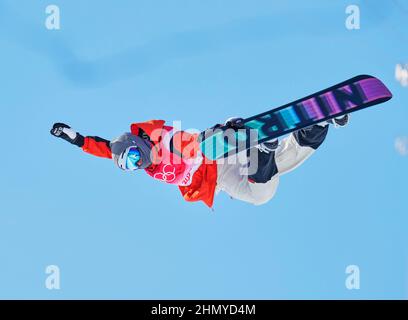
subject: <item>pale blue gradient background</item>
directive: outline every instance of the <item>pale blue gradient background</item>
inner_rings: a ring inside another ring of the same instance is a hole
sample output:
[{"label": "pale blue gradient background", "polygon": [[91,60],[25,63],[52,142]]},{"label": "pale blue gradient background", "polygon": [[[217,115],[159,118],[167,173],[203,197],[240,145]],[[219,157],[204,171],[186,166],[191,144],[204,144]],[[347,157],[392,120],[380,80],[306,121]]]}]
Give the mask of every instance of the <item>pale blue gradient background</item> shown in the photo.
[{"label": "pale blue gradient background", "polygon": [[[396,136],[408,135],[408,92],[394,80],[395,63],[408,61],[407,3],[403,1],[351,1],[361,7],[361,30],[349,31],[344,27],[346,1],[244,1],[240,0],[208,1],[185,0],[171,1],[35,1],[0,1],[0,92],[2,150],[0,164],[0,298],[172,298],[258,298],[317,298],[330,299],[391,298],[406,299],[408,295],[408,158],[399,155],[393,147]],[[176,187],[154,181],[143,173],[127,174],[115,168],[111,161],[92,157],[48,134],[53,121],[66,122],[83,134],[112,138],[127,130],[130,123],[155,118],[183,121],[183,128],[205,128],[234,115],[245,117],[294,100],[359,74],[371,74],[382,79],[394,94],[393,100],[383,105],[354,114],[348,128],[330,132],[326,142],[314,156],[296,171],[282,178],[276,197],[266,205],[255,207],[221,195],[216,198],[214,213],[200,203],[185,203]],[[61,31],[48,31],[44,26],[46,4],[59,4],[61,11]],[[361,269],[361,290],[351,292],[345,288],[345,267],[356,263]],[[61,291],[50,291],[45,288],[45,266],[57,264],[61,270]]]}]

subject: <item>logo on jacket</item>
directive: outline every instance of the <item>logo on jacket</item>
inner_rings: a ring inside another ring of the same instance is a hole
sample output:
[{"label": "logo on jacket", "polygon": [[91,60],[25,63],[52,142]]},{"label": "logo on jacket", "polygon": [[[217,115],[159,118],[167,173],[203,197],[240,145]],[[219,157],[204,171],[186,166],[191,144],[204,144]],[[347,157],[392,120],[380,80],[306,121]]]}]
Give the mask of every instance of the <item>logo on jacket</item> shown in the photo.
[{"label": "logo on jacket", "polygon": [[171,165],[167,164],[163,166],[162,171],[162,172],[155,173],[153,177],[164,182],[170,183],[174,181],[176,178],[175,171],[175,167],[174,167]]},{"label": "logo on jacket", "polygon": [[187,185],[188,181],[189,182],[191,175],[191,174],[189,171],[183,180],[182,183],[182,185]]}]

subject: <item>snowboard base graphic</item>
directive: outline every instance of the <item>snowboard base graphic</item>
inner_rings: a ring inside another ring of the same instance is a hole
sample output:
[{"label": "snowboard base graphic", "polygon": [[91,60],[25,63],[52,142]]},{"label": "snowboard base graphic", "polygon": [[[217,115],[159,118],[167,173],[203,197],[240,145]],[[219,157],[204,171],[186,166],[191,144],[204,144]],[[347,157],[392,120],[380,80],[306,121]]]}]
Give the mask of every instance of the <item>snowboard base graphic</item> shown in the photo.
[{"label": "snowboard base graphic", "polygon": [[287,134],[294,131],[349,113],[388,101],[392,98],[392,94],[384,84],[377,78],[367,75],[360,75],[316,93],[274,109],[248,118],[244,120],[244,129],[236,130],[230,129],[224,126],[215,130],[206,130],[201,135],[200,148],[206,157],[213,160],[230,156],[236,153],[253,147],[261,143]]}]

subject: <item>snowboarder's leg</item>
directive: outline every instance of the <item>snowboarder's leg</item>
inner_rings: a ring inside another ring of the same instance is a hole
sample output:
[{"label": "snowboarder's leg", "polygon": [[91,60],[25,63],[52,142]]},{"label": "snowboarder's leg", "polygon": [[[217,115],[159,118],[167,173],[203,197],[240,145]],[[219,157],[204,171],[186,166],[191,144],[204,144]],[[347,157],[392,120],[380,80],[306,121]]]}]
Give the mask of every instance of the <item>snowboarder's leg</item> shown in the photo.
[{"label": "snowboarder's leg", "polygon": [[323,142],[327,134],[328,129],[328,125],[322,124],[324,125],[317,125],[296,131],[285,139],[283,139],[280,146],[276,144],[275,149],[268,152],[262,149],[254,148],[250,150],[249,155],[250,163],[252,162],[251,157],[256,153],[257,168],[255,173],[249,175],[249,181],[255,183],[265,183],[272,179],[271,178],[277,174],[282,174],[294,169],[310,156]]},{"label": "snowboarder's leg", "polygon": [[[249,158],[245,151],[240,153],[236,156],[236,163],[231,163],[230,158],[224,159],[218,162],[218,173],[217,188],[226,192],[233,198],[237,199],[257,205],[264,204],[273,198],[279,183],[279,176],[292,170],[305,161],[323,142],[327,134],[328,126],[315,125],[311,127],[297,131],[282,140],[276,151],[264,152],[255,147],[250,150],[253,152],[257,152],[256,157],[252,158],[249,151]],[[255,173],[249,175],[245,174],[250,166],[251,160],[256,159],[258,165]],[[243,161],[243,156],[247,162]]]},{"label": "snowboarder's leg", "polygon": [[249,181],[253,183],[265,183],[269,181],[274,176],[278,173],[278,170],[275,159],[275,152],[279,145],[278,139],[275,139],[270,142],[263,143],[255,147],[250,149],[247,154],[248,154],[249,164],[256,165],[254,168],[250,167],[249,170]]},{"label": "snowboarder's leg", "polygon": [[217,189],[225,192],[231,196],[232,198],[247,202],[256,205],[260,205],[269,201],[275,194],[279,181],[279,174],[274,174],[266,183],[255,183],[248,178],[248,159],[245,151],[235,156],[237,161],[234,165],[231,161],[217,161],[218,178],[217,179]]},{"label": "snowboarder's leg", "polygon": [[315,125],[310,127],[294,132],[284,139],[282,141],[275,153],[275,159],[279,174],[284,174],[291,171],[297,167],[313,154],[316,149],[322,144],[326,137],[329,125]]},{"label": "snowboarder's leg", "polygon": [[250,191],[252,198],[252,199],[251,203],[255,205],[261,205],[266,203],[272,199],[276,192],[279,182],[279,174],[276,174],[268,181],[264,183],[255,183],[252,181],[248,181],[248,188]]}]

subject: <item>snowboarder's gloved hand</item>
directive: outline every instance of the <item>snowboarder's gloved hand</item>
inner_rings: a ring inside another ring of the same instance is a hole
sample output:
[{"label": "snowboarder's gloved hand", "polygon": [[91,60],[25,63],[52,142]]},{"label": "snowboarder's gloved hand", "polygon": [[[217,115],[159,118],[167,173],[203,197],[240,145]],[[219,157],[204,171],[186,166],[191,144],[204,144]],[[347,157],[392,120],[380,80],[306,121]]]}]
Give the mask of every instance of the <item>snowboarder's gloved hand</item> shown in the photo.
[{"label": "snowboarder's gloved hand", "polygon": [[235,117],[231,117],[226,120],[224,125],[225,125],[229,128],[231,128],[235,130],[242,129],[246,128],[245,127],[244,123],[244,119],[243,118]]},{"label": "snowboarder's gloved hand", "polygon": [[55,123],[50,131],[50,132],[53,136],[61,138],[79,147],[82,147],[84,143],[84,137],[80,134],[73,130],[67,125],[63,123]]},{"label": "snowboarder's gloved hand", "polygon": [[215,130],[224,126],[225,126],[228,128],[230,128],[236,130],[245,128],[245,126],[243,122],[244,119],[243,118],[235,117],[230,117],[232,118],[228,118],[224,123],[225,124],[217,124],[213,126],[209,129],[214,130]]}]

